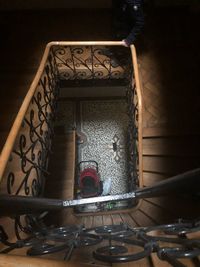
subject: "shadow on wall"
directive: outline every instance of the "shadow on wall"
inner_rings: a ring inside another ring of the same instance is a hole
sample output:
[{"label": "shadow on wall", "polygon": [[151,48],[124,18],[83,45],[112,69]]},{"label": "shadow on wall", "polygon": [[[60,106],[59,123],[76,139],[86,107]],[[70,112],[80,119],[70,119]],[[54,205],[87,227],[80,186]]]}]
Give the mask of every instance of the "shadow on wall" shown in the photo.
[{"label": "shadow on wall", "polygon": [[[138,51],[140,67],[143,81],[145,114],[144,123],[144,127],[151,128],[165,128],[169,130],[162,134],[167,136],[162,141],[162,151],[166,150],[166,154],[182,159],[187,159],[187,164],[177,164],[173,163],[177,168],[178,172],[184,171],[198,166],[200,157],[199,132],[200,132],[199,125],[200,112],[199,103],[200,99],[199,90],[200,85],[199,80],[199,63],[200,57],[198,44],[200,40],[198,33],[199,17],[190,12],[190,8],[156,9],[152,13],[148,15],[146,23],[146,31],[143,44],[139,47]],[[167,132],[174,136],[170,146],[170,144]],[[176,174],[176,168],[175,166],[172,174]]]},{"label": "shadow on wall", "polygon": [[[199,64],[200,57],[198,44],[200,40],[198,33],[199,15],[188,7],[176,7],[172,8],[158,8],[149,13],[146,19],[146,27],[143,44],[140,47],[138,43],[138,51],[141,74],[143,82],[144,112],[144,132],[146,136],[144,139],[144,177],[150,178],[150,182],[167,178],[173,175],[195,168],[199,167],[200,153],[200,145],[199,141],[200,133],[199,123],[200,113],[200,109],[199,104],[200,100]],[[157,200],[152,200],[158,206],[167,211],[172,210],[173,202],[182,204],[186,201],[190,208],[184,210],[175,208],[172,217],[181,216],[188,218],[192,218],[196,214],[192,208],[195,202],[198,198],[178,197],[175,198],[170,196]]]},{"label": "shadow on wall", "polygon": [[42,0],[44,1],[38,0],[28,0],[30,1],[22,0],[24,1],[18,0],[13,1],[11,0],[0,0],[0,9],[3,10],[19,10],[42,9],[63,8],[109,8],[111,5],[111,0],[83,0],[85,1],[79,0],[70,1],[60,0],[55,1],[53,0]]}]

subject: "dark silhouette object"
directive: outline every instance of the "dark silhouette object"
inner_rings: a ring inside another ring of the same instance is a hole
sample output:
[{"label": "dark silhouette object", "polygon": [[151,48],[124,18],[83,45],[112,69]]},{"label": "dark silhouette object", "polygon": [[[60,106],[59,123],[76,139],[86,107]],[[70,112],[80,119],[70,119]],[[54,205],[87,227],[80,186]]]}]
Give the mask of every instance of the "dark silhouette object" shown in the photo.
[{"label": "dark silhouette object", "polygon": [[[112,11],[113,16],[112,21],[112,31],[113,39],[117,41],[122,40],[124,47],[128,47],[135,42],[137,38],[141,33],[144,27],[144,21],[143,4],[144,6],[143,0],[112,0]],[[107,56],[111,59],[110,63],[113,68],[117,68],[119,66],[123,66],[129,64],[130,55],[130,51],[123,49],[123,47],[112,47],[103,51],[103,54]]]},{"label": "dark silhouette object", "polygon": [[138,36],[142,31],[144,26],[143,0],[114,0],[112,1],[113,13],[113,38],[116,40],[123,40],[125,46],[130,46],[130,44],[133,44]]}]

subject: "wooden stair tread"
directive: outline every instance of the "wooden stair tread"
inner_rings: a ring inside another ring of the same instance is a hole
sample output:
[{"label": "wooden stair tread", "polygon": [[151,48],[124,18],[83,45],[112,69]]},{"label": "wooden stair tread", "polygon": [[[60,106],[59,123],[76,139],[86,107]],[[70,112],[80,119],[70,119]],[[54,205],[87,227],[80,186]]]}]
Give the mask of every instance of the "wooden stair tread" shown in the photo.
[{"label": "wooden stair tread", "polygon": [[[149,226],[157,224],[159,223],[156,223],[153,217],[153,214],[148,215],[148,213],[144,212],[142,207],[140,207],[139,209],[132,213],[131,212],[131,217],[132,217],[137,227],[142,226],[142,227],[147,226]],[[140,205],[142,206],[142,204]]]},{"label": "wooden stair tread", "polygon": [[191,138],[182,137],[178,136],[180,137],[166,138],[162,137],[158,138],[151,138],[143,139],[143,155],[148,156],[154,155],[155,156],[171,156],[176,157],[174,156],[181,157],[195,157],[195,156],[199,157],[200,144],[199,143],[199,137],[195,136]]},{"label": "wooden stair tread", "polygon": [[86,267],[100,267],[107,266],[105,265],[100,265],[85,263],[78,261],[65,261],[48,259],[44,259],[40,258],[23,256],[9,255],[5,255],[1,254],[0,257],[1,267],[19,267],[17,266],[24,267],[36,267],[40,266],[45,267],[77,267],[81,266]]},{"label": "wooden stair tread", "polygon": [[168,174],[169,176],[184,172],[194,168],[197,168],[199,165],[199,157],[194,157],[189,158],[181,157],[170,157],[148,156],[144,156],[143,159],[143,171],[148,172],[153,172],[157,173]]},{"label": "wooden stair tread", "polygon": [[143,130],[143,138],[157,138],[161,137],[161,138],[165,137],[169,137],[190,136],[195,136],[200,134],[200,129],[199,131],[198,125],[194,124],[196,125],[188,125],[187,130],[186,128],[174,127],[168,127],[165,125],[162,127],[144,127]]}]

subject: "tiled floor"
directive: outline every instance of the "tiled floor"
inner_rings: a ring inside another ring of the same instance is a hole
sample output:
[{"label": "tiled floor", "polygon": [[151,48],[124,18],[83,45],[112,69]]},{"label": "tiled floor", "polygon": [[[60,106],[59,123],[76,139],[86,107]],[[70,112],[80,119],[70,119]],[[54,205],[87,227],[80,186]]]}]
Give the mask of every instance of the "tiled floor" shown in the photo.
[{"label": "tiled floor", "polygon": [[126,101],[122,99],[123,100],[115,100],[71,101],[59,101],[58,110],[58,115],[56,125],[56,130],[62,132],[66,133],[70,131],[75,127],[78,135],[84,136],[83,141],[78,143],[77,152],[78,150],[78,162],[83,161],[95,160],[98,164],[100,177],[102,181],[111,180],[111,194],[115,194],[128,192],[127,183],[128,174],[127,173],[128,169],[127,162],[127,146],[126,148],[127,140],[128,118]]},{"label": "tiled floor", "polygon": [[99,172],[101,176],[101,180],[104,181],[110,178],[111,180],[111,194],[125,193],[128,190],[127,185],[127,180],[128,176],[127,171],[127,146],[126,148],[127,139],[126,141],[128,125],[127,105],[125,100],[110,100],[108,101],[82,101],[80,111],[81,113],[80,130],[86,135],[87,141],[79,145],[80,157],[80,161],[94,160],[98,162],[99,166]]}]

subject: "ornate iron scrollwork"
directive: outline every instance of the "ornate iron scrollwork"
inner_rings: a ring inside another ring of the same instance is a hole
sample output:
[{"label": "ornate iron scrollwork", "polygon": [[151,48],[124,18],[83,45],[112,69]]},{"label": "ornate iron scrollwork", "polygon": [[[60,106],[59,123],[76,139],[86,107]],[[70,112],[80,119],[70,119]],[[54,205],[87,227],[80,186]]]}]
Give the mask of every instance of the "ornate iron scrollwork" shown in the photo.
[{"label": "ornate iron scrollwork", "polygon": [[[6,170],[5,172],[7,189],[7,193],[13,195],[41,196],[43,191],[45,180],[48,173],[47,169],[49,156],[51,152],[51,144],[54,133],[53,128],[53,122],[55,118],[59,85],[60,80],[69,80],[126,79],[130,81],[130,75],[131,71],[123,64],[112,67],[112,57],[105,54],[104,47],[95,47],[91,46],[81,47],[75,47],[67,46],[59,47],[55,46],[51,50],[43,72],[40,79],[24,119]],[[0,241],[6,246],[0,253],[7,253],[17,248],[28,247],[27,254],[32,256],[58,252],[64,250],[68,259],[75,248],[100,244],[103,240],[108,242],[108,245],[98,248],[93,254],[96,259],[109,262],[123,262],[135,260],[149,255],[154,248],[153,244],[157,241],[147,238],[148,234],[145,229],[133,229],[126,225],[120,225],[99,227],[91,229],[87,229],[83,226],[64,227],[56,228],[46,227],[38,218],[28,215],[15,218],[14,228],[17,241],[12,243],[8,241],[8,237],[3,228],[0,228]],[[138,183],[138,153],[137,149],[138,135],[138,107],[136,91],[130,84],[127,95],[128,99],[130,120],[129,129],[129,137],[130,157],[129,161],[131,177],[130,178],[130,185]],[[131,253],[129,246],[137,247],[141,250],[135,254]],[[159,255],[164,258],[163,250]],[[166,254],[171,257],[172,252]],[[140,231],[143,235],[140,236]]]},{"label": "ornate iron scrollwork", "polygon": [[[57,65],[52,48],[51,50],[43,72],[38,83],[31,101],[27,110],[17,137],[15,142],[14,147],[2,179],[6,186],[6,191],[1,193],[7,193],[11,195],[40,196],[43,194],[44,186],[46,178],[48,175],[48,162],[51,151],[51,147],[52,139],[54,134],[53,125],[55,117],[57,105],[57,101],[59,89],[59,82]],[[24,221],[24,216],[20,217],[16,217],[13,222],[16,237],[18,241],[13,244],[9,244],[9,248],[6,250],[11,250],[15,247],[27,246],[31,246],[30,240],[22,240],[20,236],[20,232],[25,232],[26,224]]]},{"label": "ornate iron scrollwork", "polygon": [[135,190],[139,184],[139,160],[138,147],[139,143],[138,136],[138,120],[139,116],[138,111],[138,100],[135,82],[133,86],[130,84],[127,89],[127,90],[128,112],[129,116],[128,137],[128,145],[129,151],[128,156],[129,156],[128,160],[129,172],[128,172],[130,176],[129,179],[129,186],[130,190]]},{"label": "ornate iron scrollwork", "polygon": [[54,55],[51,51],[46,64],[43,74],[42,74],[34,95],[28,109],[24,119],[18,136],[5,174],[7,177],[7,194],[41,196],[42,195],[45,177],[49,174],[47,172],[49,155],[51,152],[51,145],[53,134],[53,122],[55,118],[55,114],[56,110],[58,93],[58,71]]},{"label": "ornate iron scrollwork", "polygon": [[112,61],[114,56],[110,51],[114,48],[102,46],[87,46],[75,47],[67,46],[61,47],[59,46],[54,48],[54,53],[57,63],[58,68],[60,73],[60,80],[86,80],[109,79],[122,79],[127,78],[128,69],[126,64],[121,63],[117,60],[118,64],[115,66],[112,65]]},{"label": "ornate iron scrollwork", "polygon": [[[187,234],[192,233],[196,233],[200,231],[200,221],[189,221],[179,220],[177,223],[150,227],[143,227],[135,228],[131,227],[126,224],[114,225],[109,225],[86,229],[83,225],[77,226],[76,225],[56,228],[46,227],[42,221],[35,217],[28,215],[26,218],[27,227],[23,227],[19,221],[18,224],[22,232],[29,233],[29,237],[24,239],[20,238],[14,243],[9,243],[7,235],[2,227],[0,227],[0,240],[7,248],[1,251],[1,253],[7,253],[16,248],[27,247],[27,255],[34,256],[65,251],[65,259],[69,259],[75,248],[80,248],[86,246],[98,245],[98,247],[93,253],[94,258],[103,262],[118,263],[136,261],[149,256],[153,253],[156,253],[159,258],[170,263],[174,266],[185,266],[179,259],[188,258],[192,259],[200,256],[200,240],[193,238],[187,238]],[[101,246],[101,241],[104,241],[103,246]],[[104,245],[106,241],[108,245]]]}]

